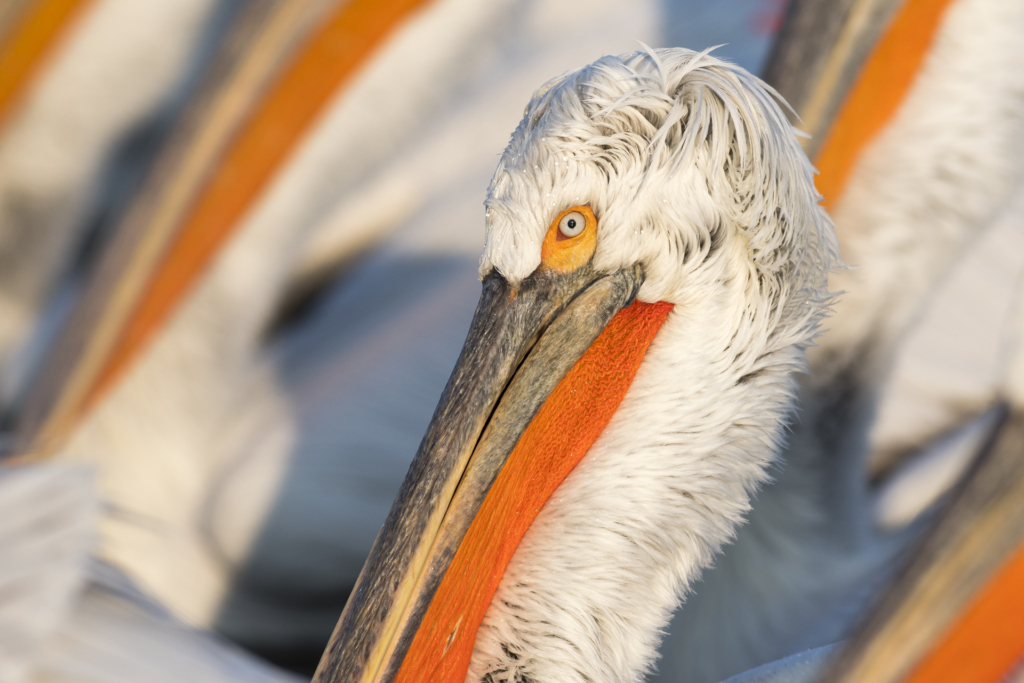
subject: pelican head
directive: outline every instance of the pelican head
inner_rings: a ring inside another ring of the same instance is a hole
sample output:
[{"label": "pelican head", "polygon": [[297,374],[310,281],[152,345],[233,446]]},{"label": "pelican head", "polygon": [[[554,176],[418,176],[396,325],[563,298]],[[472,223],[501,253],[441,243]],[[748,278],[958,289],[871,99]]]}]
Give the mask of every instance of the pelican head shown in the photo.
[{"label": "pelican head", "polygon": [[483,291],[463,352],[316,675],[319,681],[471,681],[596,682],[639,680],[653,662],[659,634],[689,584],[733,532],[780,444],[805,350],[827,308],[826,279],[836,253],[831,223],[819,205],[811,167],[768,87],[743,70],[702,53],[673,48],[608,57],[545,84],[533,97],[496,170],[486,201],[486,242],[480,269]]}]

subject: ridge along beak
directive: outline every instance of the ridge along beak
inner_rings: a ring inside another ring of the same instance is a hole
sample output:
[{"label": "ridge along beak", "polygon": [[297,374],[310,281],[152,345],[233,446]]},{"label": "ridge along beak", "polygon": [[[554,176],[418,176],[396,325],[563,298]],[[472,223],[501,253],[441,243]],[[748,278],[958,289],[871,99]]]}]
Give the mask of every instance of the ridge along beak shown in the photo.
[{"label": "ridge along beak", "polygon": [[441,581],[495,479],[544,401],[617,313],[633,302],[645,276],[640,265],[610,273],[598,273],[588,264],[568,274],[541,269],[514,287],[494,271],[484,279],[483,290],[466,342],[422,442],[327,647],[313,680],[322,683],[386,683],[394,680]]}]

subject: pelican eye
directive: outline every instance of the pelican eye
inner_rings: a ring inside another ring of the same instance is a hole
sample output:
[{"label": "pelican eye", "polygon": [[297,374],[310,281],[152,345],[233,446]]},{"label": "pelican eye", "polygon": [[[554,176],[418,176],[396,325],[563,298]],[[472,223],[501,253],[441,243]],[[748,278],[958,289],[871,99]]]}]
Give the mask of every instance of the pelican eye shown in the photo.
[{"label": "pelican eye", "polygon": [[587,219],[583,214],[577,211],[573,211],[563,216],[559,222],[559,231],[562,236],[570,238],[580,235],[587,226]]},{"label": "pelican eye", "polygon": [[596,247],[598,221],[593,211],[588,205],[578,205],[566,209],[556,216],[550,225],[541,249],[541,264],[544,269],[557,272],[571,272],[588,262],[594,254]]}]

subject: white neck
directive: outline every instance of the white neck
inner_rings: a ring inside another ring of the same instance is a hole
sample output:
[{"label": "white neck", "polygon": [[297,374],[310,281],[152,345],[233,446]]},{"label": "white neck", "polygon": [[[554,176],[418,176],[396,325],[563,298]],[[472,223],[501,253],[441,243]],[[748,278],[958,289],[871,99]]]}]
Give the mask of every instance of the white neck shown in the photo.
[{"label": "white neck", "polygon": [[676,306],[654,341],[624,401],[603,434],[540,512],[512,559],[480,629],[467,681],[552,683],[640,681],[653,662],[663,630],[686,589],[730,537],[748,509],[750,492],[765,479],[765,469],[778,448],[793,392],[792,370],[803,365],[803,352],[791,344],[765,354],[766,342],[760,341],[760,352],[737,355],[737,349],[758,349],[758,341],[722,328],[721,320],[741,320],[721,308]]}]

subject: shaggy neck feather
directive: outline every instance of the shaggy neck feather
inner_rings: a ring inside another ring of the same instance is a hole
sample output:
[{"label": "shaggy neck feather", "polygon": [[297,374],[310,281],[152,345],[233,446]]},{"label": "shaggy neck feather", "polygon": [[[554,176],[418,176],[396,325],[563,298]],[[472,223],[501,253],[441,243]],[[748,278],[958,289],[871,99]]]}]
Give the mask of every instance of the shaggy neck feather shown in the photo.
[{"label": "shaggy neck feather", "polygon": [[[480,629],[467,681],[494,683],[639,681],[651,667],[662,632],[686,588],[732,535],[748,508],[750,492],[765,476],[765,468],[776,451],[791,400],[793,368],[803,363],[803,352],[791,345],[771,352],[761,331],[723,328],[722,320],[743,320],[742,311],[728,311],[728,305],[693,309],[677,305],[650,349],[622,405],[599,440],[543,508],[514,555]],[[756,348],[768,353],[737,355],[736,349]]]}]

